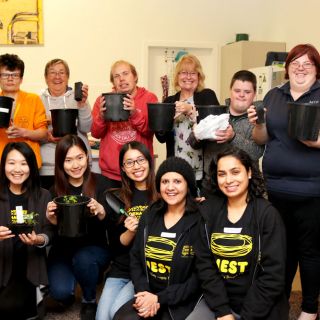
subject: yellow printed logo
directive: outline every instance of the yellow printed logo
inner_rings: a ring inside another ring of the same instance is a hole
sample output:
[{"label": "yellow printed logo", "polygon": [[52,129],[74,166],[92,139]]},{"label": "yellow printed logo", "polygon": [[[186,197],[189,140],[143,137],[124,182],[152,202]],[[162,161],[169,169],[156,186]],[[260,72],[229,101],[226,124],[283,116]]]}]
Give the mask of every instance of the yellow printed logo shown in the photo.
[{"label": "yellow printed logo", "polygon": [[194,256],[194,250],[193,246],[189,245],[184,245],[182,249],[182,257],[185,257]]},{"label": "yellow printed logo", "polygon": [[[159,260],[164,261],[171,261],[176,244],[175,242],[169,239],[155,236],[149,236],[147,240],[147,243],[145,248],[145,252],[146,258]],[[159,248],[158,249],[157,243],[162,245],[163,249]],[[152,244],[155,243],[155,245]]]},{"label": "yellow printed logo", "polygon": [[136,205],[138,206],[134,206],[129,209],[128,208],[128,213],[130,216],[134,216],[139,220],[141,217],[143,213],[148,207],[147,205]]}]

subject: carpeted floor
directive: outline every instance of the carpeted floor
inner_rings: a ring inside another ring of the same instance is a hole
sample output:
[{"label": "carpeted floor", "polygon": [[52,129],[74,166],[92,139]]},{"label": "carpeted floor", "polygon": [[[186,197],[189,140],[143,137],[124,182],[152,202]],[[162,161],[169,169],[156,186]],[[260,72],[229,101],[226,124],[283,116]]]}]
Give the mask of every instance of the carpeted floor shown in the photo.
[{"label": "carpeted floor", "polygon": [[[47,314],[46,318],[44,319],[49,320],[79,320],[80,318],[79,314],[80,312],[80,306],[81,304],[79,298],[70,308],[62,313],[52,312]],[[292,320],[296,320],[300,312],[301,296],[301,292],[297,291],[293,291],[290,300],[290,315],[289,319]]]}]

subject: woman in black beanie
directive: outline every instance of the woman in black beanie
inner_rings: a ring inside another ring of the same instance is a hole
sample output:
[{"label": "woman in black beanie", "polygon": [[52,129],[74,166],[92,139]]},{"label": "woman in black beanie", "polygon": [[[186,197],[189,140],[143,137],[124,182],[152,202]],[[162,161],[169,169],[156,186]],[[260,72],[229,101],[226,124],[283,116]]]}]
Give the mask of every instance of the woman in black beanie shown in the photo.
[{"label": "woman in black beanie", "polygon": [[149,207],[141,218],[131,253],[131,274],[136,294],[134,299],[125,304],[116,314],[114,318],[118,320],[151,318],[159,320],[184,320],[192,310],[200,297],[200,289],[195,267],[194,246],[197,236],[197,227],[199,219],[198,207],[194,199],[197,195],[196,180],[191,166],[183,159],[176,157],[170,157],[161,164],[156,175],[156,187],[161,196],[159,200]]}]

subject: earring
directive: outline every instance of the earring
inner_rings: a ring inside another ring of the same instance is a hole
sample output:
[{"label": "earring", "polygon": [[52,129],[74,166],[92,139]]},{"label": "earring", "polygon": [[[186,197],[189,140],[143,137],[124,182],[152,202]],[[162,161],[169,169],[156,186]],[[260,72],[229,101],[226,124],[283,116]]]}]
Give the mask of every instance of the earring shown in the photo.
[{"label": "earring", "polygon": [[250,179],[251,179],[251,176],[247,177]]}]

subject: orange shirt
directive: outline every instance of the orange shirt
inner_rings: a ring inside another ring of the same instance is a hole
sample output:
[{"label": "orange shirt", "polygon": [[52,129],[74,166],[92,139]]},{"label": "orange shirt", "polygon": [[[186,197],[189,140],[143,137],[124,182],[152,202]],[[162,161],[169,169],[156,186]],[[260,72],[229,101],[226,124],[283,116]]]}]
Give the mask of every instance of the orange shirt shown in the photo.
[{"label": "orange shirt", "polygon": [[[14,113],[11,117],[15,126],[31,130],[35,130],[40,128],[47,129],[47,123],[46,119],[45,108],[39,96],[35,94],[19,91],[18,96],[16,102],[16,107]],[[5,146],[8,142],[14,142],[23,141],[27,143],[33,150],[36,156],[38,166],[40,169],[42,163],[40,153],[40,146],[38,141],[33,141],[28,139],[22,138],[8,138],[6,132],[7,128],[0,128],[0,158]]]}]

